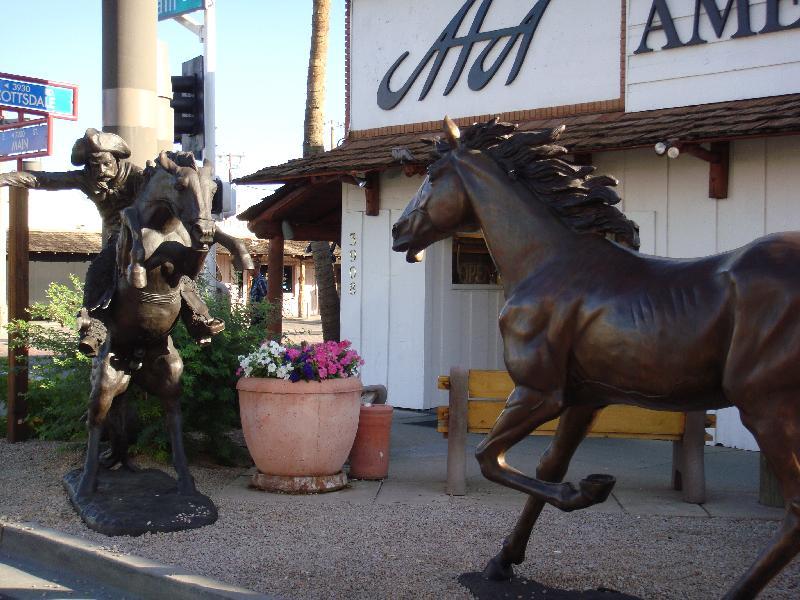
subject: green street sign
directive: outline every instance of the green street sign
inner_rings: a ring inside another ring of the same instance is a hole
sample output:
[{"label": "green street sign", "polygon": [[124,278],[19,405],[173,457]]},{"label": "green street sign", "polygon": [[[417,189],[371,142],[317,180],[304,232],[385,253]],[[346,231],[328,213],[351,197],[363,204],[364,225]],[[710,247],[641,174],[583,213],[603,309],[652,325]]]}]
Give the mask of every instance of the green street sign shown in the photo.
[{"label": "green street sign", "polygon": [[164,20],[188,13],[205,9],[205,0],[158,0],[158,20]]}]

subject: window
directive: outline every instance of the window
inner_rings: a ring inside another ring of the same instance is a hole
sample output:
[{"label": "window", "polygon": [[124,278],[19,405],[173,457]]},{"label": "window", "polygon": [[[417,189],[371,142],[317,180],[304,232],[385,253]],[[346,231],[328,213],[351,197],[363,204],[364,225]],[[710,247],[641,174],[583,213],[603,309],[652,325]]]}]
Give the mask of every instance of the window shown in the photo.
[{"label": "window", "polygon": [[293,274],[293,266],[284,266],[283,270],[282,291],[285,293],[291,293],[294,291],[293,288],[294,281]]},{"label": "window", "polygon": [[452,284],[478,285],[498,285],[500,282],[497,268],[494,263],[481,233],[459,233],[454,236],[452,248]]},{"label": "window", "polygon": [[[293,293],[294,280],[293,273],[293,266],[283,266],[282,293]],[[260,269],[261,273],[268,277],[268,268],[266,265],[262,265]]]}]

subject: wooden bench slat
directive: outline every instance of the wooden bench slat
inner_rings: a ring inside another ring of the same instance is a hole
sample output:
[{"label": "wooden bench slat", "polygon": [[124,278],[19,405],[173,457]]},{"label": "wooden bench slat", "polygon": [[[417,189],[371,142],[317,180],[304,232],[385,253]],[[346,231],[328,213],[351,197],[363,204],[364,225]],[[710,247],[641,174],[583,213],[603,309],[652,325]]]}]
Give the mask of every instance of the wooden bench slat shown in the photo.
[{"label": "wooden bench slat", "polygon": [[[681,439],[686,421],[684,413],[665,411],[656,411],[632,406],[614,405],[606,408],[598,416],[590,432],[590,437],[637,437],[646,439],[675,440]],[[468,409],[468,432],[473,433],[489,433],[504,405],[504,400],[478,400],[469,400]],[[437,430],[443,433],[447,432],[448,407],[437,407],[438,423]],[[558,423],[557,419],[541,425],[533,434],[540,435],[552,435],[555,431]]]},{"label": "wooden bench slat", "polygon": [[[715,427],[716,418],[699,411],[687,413],[672,411],[656,411],[633,406],[613,405],[601,410],[588,436],[593,437],[628,438],[673,441],[672,486],[676,489],[683,489],[685,502],[702,503],[706,499],[703,455],[703,439],[710,439],[702,427]],[[450,401],[459,413],[454,415],[453,426],[457,429],[449,436],[450,406],[440,406],[437,410],[437,430],[448,438],[447,492],[454,495],[463,495],[465,491],[465,463],[454,459],[451,465],[451,456],[460,457],[465,452],[465,433],[488,433],[494,425],[514,385],[507,371],[469,370],[453,367],[450,372],[452,377],[442,376],[438,379],[438,389],[450,390]],[[553,435],[558,425],[558,419],[541,425],[532,435]]]},{"label": "wooden bench slat", "polygon": [[470,399],[475,398],[486,398],[507,399],[514,387],[514,385],[507,371],[491,370],[470,370],[469,375],[468,387]]}]

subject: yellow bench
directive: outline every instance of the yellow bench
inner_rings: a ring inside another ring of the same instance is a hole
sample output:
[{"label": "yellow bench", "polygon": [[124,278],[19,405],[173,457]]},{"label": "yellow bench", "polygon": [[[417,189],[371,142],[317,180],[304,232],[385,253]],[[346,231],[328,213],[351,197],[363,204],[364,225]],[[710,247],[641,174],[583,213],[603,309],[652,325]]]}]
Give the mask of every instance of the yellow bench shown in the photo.
[{"label": "yellow bench", "polygon": [[[588,437],[630,438],[673,441],[672,486],[678,490],[683,490],[684,501],[694,503],[705,503],[704,446],[706,438],[705,427],[714,427],[715,417],[702,411],[688,413],[667,411],[656,411],[627,405],[610,405],[597,416]],[[449,390],[449,405],[437,408],[438,423],[437,430],[448,437],[447,492],[452,495],[465,495],[466,458],[465,451],[467,433],[489,433],[514,385],[507,372],[494,370],[468,370],[453,366],[449,376],[439,376],[438,389]],[[538,427],[531,435],[554,435],[558,422],[557,418]]]}]

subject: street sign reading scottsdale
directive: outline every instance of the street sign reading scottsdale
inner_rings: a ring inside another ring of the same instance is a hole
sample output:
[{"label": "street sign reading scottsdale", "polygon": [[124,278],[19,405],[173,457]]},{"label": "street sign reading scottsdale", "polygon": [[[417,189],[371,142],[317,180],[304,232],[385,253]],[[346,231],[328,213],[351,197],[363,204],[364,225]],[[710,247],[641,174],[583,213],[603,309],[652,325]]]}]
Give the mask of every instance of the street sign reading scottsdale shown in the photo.
[{"label": "street sign reading scottsdale", "polygon": [[184,14],[204,9],[205,7],[205,0],[158,0],[158,20],[162,20],[172,18]]},{"label": "street sign reading scottsdale", "polygon": [[53,117],[73,120],[77,119],[77,86],[21,76],[0,73],[0,108],[15,110],[27,113],[53,116]]}]

